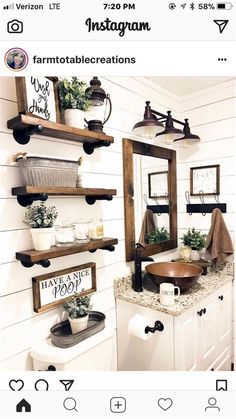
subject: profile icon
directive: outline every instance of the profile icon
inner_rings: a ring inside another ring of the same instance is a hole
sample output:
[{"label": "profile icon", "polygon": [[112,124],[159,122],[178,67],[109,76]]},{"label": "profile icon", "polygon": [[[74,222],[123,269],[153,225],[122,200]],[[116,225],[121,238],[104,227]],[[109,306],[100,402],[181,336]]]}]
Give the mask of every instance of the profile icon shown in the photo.
[{"label": "profile icon", "polygon": [[19,48],[13,48],[9,50],[8,50],[6,54],[5,55],[5,65],[11,70],[16,71],[20,71],[24,69],[27,66],[28,62],[28,56],[26,52],[23,49]]}]

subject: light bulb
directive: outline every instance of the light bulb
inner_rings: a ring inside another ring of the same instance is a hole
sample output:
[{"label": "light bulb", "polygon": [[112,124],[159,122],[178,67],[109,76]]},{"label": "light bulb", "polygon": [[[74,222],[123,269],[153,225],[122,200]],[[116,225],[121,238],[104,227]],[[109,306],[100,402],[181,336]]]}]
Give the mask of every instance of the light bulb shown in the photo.
[{"label": "light bulb", "polygon": [[172,142],[172,135],[171,134],[167,134],[165,135],[166,139],[165,137],[165,143],[168,145],[172,144],[173,140]]}]

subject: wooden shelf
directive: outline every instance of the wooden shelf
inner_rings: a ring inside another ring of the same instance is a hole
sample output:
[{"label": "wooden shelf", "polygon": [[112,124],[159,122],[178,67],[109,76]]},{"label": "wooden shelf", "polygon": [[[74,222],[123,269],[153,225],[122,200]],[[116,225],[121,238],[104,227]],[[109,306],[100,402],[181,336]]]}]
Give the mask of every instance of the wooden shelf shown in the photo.
[{"label": "wooden shelf", "polygon": [[12,188],[12,195],[22,195],[39,194],[44,193],[48,195],[65,195],[88,196],[100,196],[111,195],[114,196],[118,192],[114,189],[92,188],[84,188],[62,187],[53,187],[31,186],[23,186],[21,187],[16,187]]},{"label": "wooden shelf", "polygon": [[94,252],[98,249],[102,249],[112,251],[114,250],[114,245],[118,244],[118,239],[114,238],[104,238],[97,240],[90,240],[89,242],[80,244],[76,243],[71,245],[72,246],[56,247],[57,246],[52,247],[48,250],[43,251],[29,250],[22,251],[16,253],[16,259],[21,261],[24,267],[32,267],[35,263],[46,267],[50,266],[50,262],[47,260],[50,259],[55,258],[72,254],[88,251]]},{"label": "wooden shelf", "polygon": [[86,202],[91,205],[95,203],[97,199],[98,200],[106,200],[111,201],[117,193],[116,189],[92,188],[83,188],[61,187],[52,187],[30,186],[24,186],[20,187],[16,187],[12,188],[12,195],[17,196],[17,200],[20,205],[24,207],[30,205],[37,200],[46,201],[49,195],[64,195],[85,196]]},{"label": "wooden shelf", "polygon": [[56,138],[83,143],[85,152],[88,154],[92,154],[94,148],[105,146],[108,146],[114,142],[114,138],[101,132],[96,132],[69,126],[64,124],[49,121],[28,115],[21,114],[16,117],[7,121],[7,126],[9,129],[13,129],[13,136],[16,141],[21,144],[27,144],[30,139],[30,135],[36,134]]}]

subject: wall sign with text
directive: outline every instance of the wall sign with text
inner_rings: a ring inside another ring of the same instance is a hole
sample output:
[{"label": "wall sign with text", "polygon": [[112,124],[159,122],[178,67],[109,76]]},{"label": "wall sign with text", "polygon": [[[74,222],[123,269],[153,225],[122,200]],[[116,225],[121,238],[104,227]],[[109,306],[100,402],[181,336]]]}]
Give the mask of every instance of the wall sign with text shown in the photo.
[{"label": "wall sign with text", "polygon": [[15,77],[18,106],[18,111],[25,114],[30,115],[54,122],[60,122],[59,111],[58,98],[57,91],[55,87],[56,77],[45,77]]},{"label": "wall sign with text", "polygon": [[61,305],[65,299],[76,294],[78,296],[92,293],[96,291],[96,264],[92,262],[51,273],[35,277],[32,278],[33,288],[33,295],[34,311],[39,312],[44,312]]},{"label": "wall sign with text", "polygon": [[162,172],[158,172],[148,173],[148,180],[149,198],[161,198],[168,197],[168,171],[160,171]]},{"label": "wall sign with text", "polygon": [[220,195],[220,165],[216,165],[211,165],[207,166],[195,167],[190,168],[190,195],[194,196],[205,195]]}]

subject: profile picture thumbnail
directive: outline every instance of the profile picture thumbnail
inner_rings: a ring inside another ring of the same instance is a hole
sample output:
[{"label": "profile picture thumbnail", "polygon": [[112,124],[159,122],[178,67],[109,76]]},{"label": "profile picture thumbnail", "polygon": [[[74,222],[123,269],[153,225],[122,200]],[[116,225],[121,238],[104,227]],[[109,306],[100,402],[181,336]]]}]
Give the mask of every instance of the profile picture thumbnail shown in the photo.
[{"label": "profile picture thumbnail", "polygon": [[19,48],[13,48],[9,50],[8,50],[6,54],[5,55],[5,64],[7,67],[8,68],[14,71],[20,71],[24,69],[27,66],[28,62],[28,56],[26,52],[23,49]]}]

